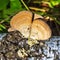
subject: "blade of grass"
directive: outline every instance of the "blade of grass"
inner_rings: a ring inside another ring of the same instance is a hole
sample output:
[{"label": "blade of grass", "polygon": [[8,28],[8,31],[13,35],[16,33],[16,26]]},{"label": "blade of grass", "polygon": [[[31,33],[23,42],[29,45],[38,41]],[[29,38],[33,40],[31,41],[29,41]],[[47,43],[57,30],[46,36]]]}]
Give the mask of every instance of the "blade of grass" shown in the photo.
[{"label": "blade of grass", "polygon": [[0,21],[0,25],[1,24],[8,20],[10,17],[9,17],[5,19]]},{"label": "blade of grass", "polygon": [[58,21],[55,17],[54,21],[55,19],[55,22],[59,24],[60,26],[60,21]]},{"label": "blade of grass", "polygon": [[0,25],[1,28],[6,29],[6,27],[1,24]]},{"label": "blade of grass", "polygon": [[21,0],[22,3],[28,11],[30,11],[28,7],[24,2],[25,1]]},{"label": "blade of grass", "polygon": [[43,9],[38,8],[34,7],[28,7],[32,10],[44,12],[46,11]]}]

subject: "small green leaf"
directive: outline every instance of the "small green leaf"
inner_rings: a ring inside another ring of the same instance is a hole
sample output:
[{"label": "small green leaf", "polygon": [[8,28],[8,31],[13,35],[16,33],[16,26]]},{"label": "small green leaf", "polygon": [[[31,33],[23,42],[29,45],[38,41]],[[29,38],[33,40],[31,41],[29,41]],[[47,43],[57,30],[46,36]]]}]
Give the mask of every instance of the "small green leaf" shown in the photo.
[{"label": "small green leaf", "polygon": [[0,10],[4,9],[7,5],[9,1],[10,0],[0,0]]},{"label": "small green leaf", "polygon": [[52,4],[49,2],[49,4],[48,4],[50,8],[53,8]]},{"label": "small green leaf", "polygon": [[58,5],[59,3],[59,1],[57,0],[52,0],[49,2],[53,5],[52,6]]},{"label": "small green leaf", "polygon": [[20,1],[18,0],[10,0],[10,10],[12,13],[18,11],[18,10],[22,10],[22,5]]},{"label": "small green leaf", "polygon": [[8,16],[6,15],[11,15],[18,12],[19,11],[23,10],[21,2],[18,0],[10,0],[10,8],[6,9],[4,9],[4,13],[6,18]]}]

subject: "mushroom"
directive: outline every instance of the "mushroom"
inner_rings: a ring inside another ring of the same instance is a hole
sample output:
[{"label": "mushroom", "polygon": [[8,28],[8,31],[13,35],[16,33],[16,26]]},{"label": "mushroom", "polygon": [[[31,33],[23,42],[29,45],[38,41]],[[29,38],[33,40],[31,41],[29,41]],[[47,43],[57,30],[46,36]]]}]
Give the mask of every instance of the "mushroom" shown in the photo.
[{"label": "mushroom", "polygon": [[38,40],[45,40],[51,37],[51,30],[49,26],[43,21],[40,19],[35,19],[32,24],[31,33],[30,38]]},{"label": "mushroom", "polygon": [[[18,13],[14,16],[13,17],[10,22],[11,28],[8,29],[8,31],[12,31],[17,30],[26,38],[28,38],[30,34],[30,38],[33,39],[41,40],[45,40],[51,37],[51,30],[47,23],[46,23],[40,19],[36,19],[40,17],[40,16],[36,14],[34,15],[34,19],[32,23],[31,24],[32,18],[32,12],[28,11],[22,11]],[[30,32],[31,29],[31,34]],[[31,27],[31,28],[30,29],[30,27]]]},{"label": "mushroom", "polygon": [[28,11],[22,11],[18,13],[14,16],[13,17],[10,22],[11,28],[8,29],[8,31],[12,31],[16,30],[20,31],[23,36],[27,38],[29,35],[29,29],[31,24],[32,18],[32,12]]}]

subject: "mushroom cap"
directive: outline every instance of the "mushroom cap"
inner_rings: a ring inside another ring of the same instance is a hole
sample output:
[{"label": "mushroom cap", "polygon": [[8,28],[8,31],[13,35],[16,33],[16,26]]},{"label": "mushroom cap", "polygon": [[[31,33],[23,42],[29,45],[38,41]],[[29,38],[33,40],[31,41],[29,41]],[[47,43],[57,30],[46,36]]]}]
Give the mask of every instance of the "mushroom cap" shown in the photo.
[{"label": "mushroom cap", "polygon": [[[37,39],[37,40],[45,40],[51,37],[51,30],[50,27],[43,21],[41,19],[36,19],[37,17],[36,16],[38,16],[39,17],[39,15],[35,14],[35,16],[33,22],[31,23],[32,20],[32,12],[29,11],[22,11],[16,14],[15,16],[13,16],[13,18],[11,19],[10,24],[11,25],[11,28],[8,30],[9,31],[9,30],[12,31],[12,30],[17,30],[20,31],[20,32],[25,38],[28,38],[29,36],[30,35],[30,38],[32,38],[32,39]],[[30,30],[31,30],[31,35],[30,35]],[[30,29],[30,28],[32,28]]]},{"label": "mushroom cap", "polygon": [[20,31],[23,36],[27,38],[29,35],[29,28],[31,24],[32,18],[32,12],[28,11],[22,11],[18,13],[14,16],[13,17],[10,22],[11,28],[7,30],[10,31],[16,30]]},{"label": "mushroom cap", "polygon": [[45,40],[51,37],[51,30],[49,26],[43,21],[41,19],[38,19],[34,20],[34,21],[32,25],[30,38],[40,40]]},{"label": "mushroom cap", "polygon": [[11,27],[12,27],[18,30],[20,29],[20,27],[22,24],[29,25],[31,24],[32,17],[32,13],[29,11],[22,11],[18,13],[14,16],[13,17],[10,22]]}]

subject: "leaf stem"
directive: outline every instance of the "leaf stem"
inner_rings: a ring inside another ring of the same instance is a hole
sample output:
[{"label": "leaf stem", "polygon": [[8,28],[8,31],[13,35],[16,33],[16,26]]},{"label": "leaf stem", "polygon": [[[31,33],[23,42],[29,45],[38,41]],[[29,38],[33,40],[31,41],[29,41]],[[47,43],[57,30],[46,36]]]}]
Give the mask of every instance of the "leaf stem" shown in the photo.
[{"label": "leaf stem", "polygon": [[22,3],[28,11],[30,11],[28,7],[24,2],[25,1],[21,0]]}]

